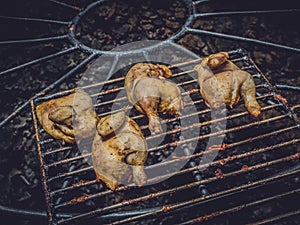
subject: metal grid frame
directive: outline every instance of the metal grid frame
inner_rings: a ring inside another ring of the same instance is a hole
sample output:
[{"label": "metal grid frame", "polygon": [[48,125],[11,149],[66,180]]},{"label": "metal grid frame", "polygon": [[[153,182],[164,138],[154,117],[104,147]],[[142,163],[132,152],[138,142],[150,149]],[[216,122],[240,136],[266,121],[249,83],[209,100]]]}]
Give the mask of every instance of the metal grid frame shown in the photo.
[{"label": "metal grid frame", "polygon": [[80,69],[99,56],[104,56],[109,55],[115,57],[115,63],[117,63],[119,56],[130,55],[138,53],[142,53],[145,55],[152,49],[168,43],[174,42],[186,34],[191,33],[239,41],[257,44],[296,52],[300,52],[299,48],[284,45],[260,40],[252,38],[247,38],[239,36],[203,30],[204,29],[195,29],[191,27],[194,21],[198,18],[205,18],[223,16],[240,15],[244,15],[292,13],[299,12],[300,10],[296,9],[276,10],[246,11],[221,12],[207,13],[197,13],[197,5],[207,2],[207,0],[184,0],[185,3],[188,10],[188,16],[185,23],[178,32],[169,38],[156,45],[141,49],[117,52],[111,51],[104,51],[91,48],[83,44],[77,39],[75,34],[77,25],[80,21],[81,17],[91,10],[91,9],[108,0],[99,0],[83,8],[64,3],[56,0],[49,0],[49,1],[62,7],[72,9],[79,13],[70,21],[64,21],[48,19],[22,17],[0,16],[3,19],[27,21],[31,21],[48,24],[56,24],[68,27],[68,33],[62,35],[50,37],[32,39],[16,40],[0,41],[0,45],[27,43],[40,43],[57,40],[68,41],[72,46],[67,49],[59,51],[55,53],[44,56],[5,70],[0,72],[0,76],[2,76],[21,69],[64,55],[71,53],[75,51],[79,51],[87,53],[88,57],[71,70],[57,80],[41,91],[33,96],[21,105],[0,122],[0,128],[4,126],[30,104],[31,100],[49,93],[55,87],[77,72]]},{"label": "metal grid frame", "polygon": [[[69,93],[67,92],[59,93],[45,97],[43,96],[69,77],[73,75],[81,68],[86,65],[94,59],[101,55],[112,54],[117,57],[123,54],[134,54],[137,52],[118,52],[112,53],[89,48],[83,45],[76,39],[75,32],[76,28],[81,16],[91,8],[106,1],[100,0],[90,5],[85,9],[54,0],[49,0],[60,6],[70,8],[79,13],[72,21],[63,21],[35,18],[24,18],[1,16],[1,18],[26,21],[32,21],[49,24],[57,24],[69,27],[69,32],[60,36],[41,38],[35,39],[0,41],[0,45],[27,43],[40,43],[55,40],[69,41],[73,44],[70,48],[42,57],[0,72],[0,75],[3,76],[12,72],[67,54],[77,51],[88,53],[88,57],[78,65],[46,88],[33,96],[21,105],[0,123],[0,128],[6,124],[23,110],[31,103],[34,118],[34,108],[38,99],[45,100],[62,95]],[[163,43],[174,42],[188,32],[190,33],[206,35],[215,37],[252,43],[298,52],[300,51],[298,48],[253,39],[196,29],[190,27],[194,20],[198,18],[213,17],[225,15],[229,16],[237,14],[250,15],[270,13],[285,13],[300,12],[297,9],[285,10],[244,11],[228,12],[202,13],[197,12],[196,5],[206,2],[206,0],[185,0],[189,13],[189,17],[180,31]],[[281,96],[277,94],[276,87],[281,88],[294,88],[287,86],[272,86],[265,78],[259,69],[252,64],[258,72],[266,82],[260,86],[268,89],[268,94],[259,96],[260,100],[270,97],[274,99],[270,102],[269,100],[270,107],[279,107],[286,113],[281,116],[275,118],[269,118],[270,122],[286,118],[295,121],[295,125],[258,137],[258,139],[268,136],[286,132],[295,129],[299,129],[299,122],[294,110],[298,110],[300,106],[298,105],[290,107]],[[43,156],[52,153],[44,152],[43,145],[53,140],[45,140],[41,141],[39,135],[41,131],[35,118],[34,123],[40,158],[43,182],[47,196],[48,215],[50,219],[50,223],[57,224],[64,223],[69,220],[72,221],[77,219],[78,215],[70,214],[53,213],[51,198],[57,191],[49,192],[44,165]],[[167,213],[182,207],[195,205],[207,199],[218,197],[218,195],[208,195],[208,197],[200,197],[194,200],[173,206],[166,206],[148,210],[140,210],[122,214],[124,219],[116,222],[117,223],[128,222],[135,219],[140,219],[150,215],[155,215],[162,212]],[[186,221],[186,224],[206,220],[224,214],[240,210],[255,204],[295,193],[291,191],[258,201],[225,210],[221,210],[202,217],[196,218],[190,221]],[[263,180],[239,187],[247,189],[258,185],[262,185],[267,182],[296,174],[300,171],[294,170],[283,174],[278,174],[271,178],[267,178]],[[287,161],[296,160],[299,158],[299,153],[277,160],[249,168],[253,170],[269,165]],[[293,139],[288,142],[274,146],[269,148],[265,148],[254,151],[253,154],[269,150],[287,145],[296,145],[299,139]],[[204,185],[216,178],[211,178],[204,180],[199,179],[192,183],[184,187]],[[135,203],[148,197],[154,198],[161,195],[161,193],[155,193],[157,194],[145,196],[135,202],[131,200],[124,203],[124,205]],[[277,216],[277,218],[299,214],[299,211],[289,213]],[[246,111],[232,116],[242,117],[248,114]],[[232,55],[237,54],[245,54],[245,52],[239,50],[232,52]],[[253,122],[251,126],[258,126],[260,122]],[[64,187],[62,191],[67,191],[70,187]],[[111,213],[106,209],[112,216],[119,216],[115,213]],[[106,215],[102,215],[100,211],[98,216],[104,218]],[[225,190],[220,196],[228,194]],[[192,160],[191,167],[196,167]],[[247,156],[240,154],[241,159]],[[67,163],[70,159],[66,159],[63,163]],[[224,163],[224,161],[219,161],[215,163]],[[146,52],[150,49],[142,49]],[[294,90],[300,90],[297,86]],[[55,152],[61,152],[60,148]],[[199,156],[195,154],[191,158]],[[67,149],[70,147],[66,146],[63,148]],[[252,63],[251,59],[245,58],[251,62]],[[229,162],[233,158],[228,158]],[[243,69],[252,69],[247,67]],[[235,173],[244,173],[239,171]],[[240,190],[231,190],[237,192]],[[104,193],[110,193],[109,190]],[[75,174],[70,172],[69,175]],[[234,176],[235,172],[230,175]],[[228,119],[232,118],[229,115]],[[78,159],[82,156],[77,156]],[[251,141],[250,139],[244,141]],[[86,196],[82,199],[88,198]],[[244,60],[242,56],[241,60]],[[230,146],[225,147],[230,148]]]},{"label": "metal grid frame", "polygon": [[[219,180],[220,176],[202,178],[198,171],[208,165],[198,165],[192,160],[205,154],[205,150],[190,155],[153,165],[154,167],[161,166],[167,163],[171,163],[188,158],[191,159],[189,167],[174,173],[172,176],[177,176],[185,173],[194,175],[195,181],[181,186],[171,188],[125,200],[124,201],[80,213],[74,214],[70,217],[57,219],[55,215],[65,208],[72,208],[72,206],[79,204],[83,204],[87,201],[96,199],[102,196],[113,195],[119,192],[125,193],[133,188],[131,185],[127,186],[122,186],[115,192],[108,190],[104,190],[94,193],[80,195],[56,204],[56,197],[64,193],[72,192],[77,188],[85,188],[98,183],[95,179],[85,180],[81,180],[77,183],[69,183],[57,189],[51,188],[51,183],[63,180],[70,176],[77,176],[82,173],[93,172],[92,166],[87,165],[83,167],[64,173],[58,171],[54,176],[49,175],[49,169],[58,167],[61,165],[66,165],[70,166],[72,162],[82,160],[90,154],[82,155],[79,153],[65,159],[54,161],[49,164],[45,163],[46,159],[50,155],[55,155],[66,150],[77,151],[74,147],[64,145],[58,148],[54,149],[50,146],[57,141],[51,138],[41,139],[41,132],[43,132],[39,125],[35,115],[35,106],[40,102],[66,95],[73,90],[70,90],[31,101],[32,111],[41,166],[43,181],[48,209],[48,215],[50,219],[50,224],[65,224],[78,221],[82,219],[114,213],[114,210],[130,205],[134,205],[140,203],[162,196],[169,195],[180,191],[189,190],[196,187],[205,191],[204,195],[199,194],[197,198],[184,201],[169,205],[162,205],[158,208],[152,208],[142,212],[136,209],[128,216],[120,220],[116,219],[112,224],[119,224],[142,219],[152,215],[156,215],[160,213],[170,212],[185,207],[193,206],[212,199],[221,198],[230,194],[236,194],[244,190],[263,185],[278,179],[298,174],[299,170],[294,170],[284,173],[278,173],[274,176],[261,178],[260,180],[240,185],[214,193],[210,193],[206,189],[206,185],[212,182]],[[237,118],[248,118],[246,124],[230,128],[213,133],[197,136],[191,139],[181,140],[176,143],[170,143],[184,146],[192,140],[204,140],[212,136],[216,136],[224,134],[228,134],[266,124],[269,130],[274,122],[284,120],[293,121],[293,124],[288,124],[280,129],[266,132],[257,136],[249,137],[234,143],[227,143],[222,146],[217,146],[223,150],[228,151],[249,142],[254,143],[271,137],[274,135],[281,135],[290,131],[295,131],[299,129],[300,124],[294,110],[300,107],[300,104],[291,108],[282,96],[278,94],[275,87],[271,85],[264,75],[258,68],[244,50],[239,49],[229,52],[230,56],[234,62],[244,64],[241,68],[251,73],[256,81],[262,81],[257,86],[258,101],[267,103],[263,106],[262,111],[275,110],[281,113],[273,117],[267,114],[262,118],[252,122],[247,111],[241,111],[213,121],[203,121],[195,126],[207,126],[212,123],[215,123],[221,120],[231,120]],[[218,159],[209,164],[209,167],[223,165],[233,161],[242,159],[289,146],[293,146],[296,148],[300,141],[300,137],[293,137],[282,142],[259,148],[253,148],[246,152],[230,155],[225,154],[223,158]],[[254,171],[275,165],[297,161],[300,156],[299,151],[281,158],[264,162],[245,168],[241,168],[224,174],[221,172],[221,179],[237,176],[250,171]],[[263,202],[268,201],[268,197],[257,201],[217,212],[184,222],[187,224],[197,221],[206,220],[226,213],[238,211],[250,206]],[[274,195],[271,199],[279,198],[282,196],[297,192],[297,189],[288,193]],[[193,104],[204,104],[198,90],[192,90],[192,93],[198,93],[200,99]],[[105,95],[120,90],[118,89],[108,90],[96,94]],[[209,114],[211,110],[206,108],[198,112],[200,114]],[[150,149],[149,151],[157,151],[162,149],[169,144]],[[184,63],[191,66],[199,62],[199,59]],[[183,82],[177,85],[184,85],[192,82],[197,83],[196,79],[187,82]],[[196,128],[194,125],[189,127],[181,127],[180,130]],[[185,76],[186,72],[174,74],[175,77],[180,76]],[[112,80],[108,80],[109,83],[119,81],[123,77]],[[133,119],[144,117],[144,115],[136,115]],[[175,132],[179,130],[175,129],[167,132]],[[125,101],[127,100],[122,98],[117,100]],[[146,137],[148,141],[152,137]],[[100,105],[106,103],[101,101]],[[146,126],[141,129],[148,129]]]}]

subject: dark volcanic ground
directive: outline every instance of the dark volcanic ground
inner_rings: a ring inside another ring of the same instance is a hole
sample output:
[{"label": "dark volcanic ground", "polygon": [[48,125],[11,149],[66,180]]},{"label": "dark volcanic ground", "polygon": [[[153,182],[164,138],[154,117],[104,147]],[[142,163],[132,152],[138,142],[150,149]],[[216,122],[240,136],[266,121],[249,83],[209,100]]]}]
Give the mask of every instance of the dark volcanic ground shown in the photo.
[{"label": "dark volcanic ground", "polygon": [[[87,15],[79,25],[77,34],[80,41],[93,48],[109,50],[116,46],[138,40],[163,40],[175,34],[185,22],[187,10],[182,1],[158,1],[129,1],[112,1]],[[30,107],[28,106],[11,121],[1,128],[0,139],[0,204],[21,208],[38,209],[43,210],[45,205],[41,183],[39,166],[31,116]],[[293,51],[246,42],[188,33],[176,42],[181,45],[201,56],[220,51],[227,51],[239,48],[246,49],[259,67],[273,84],[282,84],[300,86],[300,54]],[[299,28],[296,24],[300,17],[298,13],[249,15],[217,16],[196,19],[192,27],[205,30],[257,39],[269,42],[277,43],[293,47],[300,48]],[[0,90],[0,119],[4,119],[20,105],[59,78],[86,58],[86,54],[79,51],[69,54],[1,75]],[[5,70],[43,56],[68,48],[71,44],[67,41],[50,41],[44,43],[12,44],[0,45],[0,72]],[[59,6],[52,2],[32,1],[11,1],[9,5],[1,6],[0,15],[10,16],[44,18],[69,21],[76,15],[76,11]],[[23,21],[8,20],[1,18],[1,35],[0,40],[12,40],[47,37],[65,34],[68,28],[62,25]],[[228,1],[225,5],[219,0],[198,5],[198,12],[230,11],[242,9],[247,10],[295,8],[291,1],[269,5],[269,1],[251,1],[247,3],[243,1]],[[51,93],[73,88],[84,68],[70,78],[51,90]],[[21,220],[8,216],[2,216],[0,211],[1,220],[9,221],[4,224],[14,224],[23,225],[39,223],[30,219]],[[282,94],[291,105],[300,103],[299,92],[282,90]],[[71,3],[83,7],[92,1],[75,0]],[[291,218],[296,220],[286,224],[291,224],[299,222],[299,218]]]}]

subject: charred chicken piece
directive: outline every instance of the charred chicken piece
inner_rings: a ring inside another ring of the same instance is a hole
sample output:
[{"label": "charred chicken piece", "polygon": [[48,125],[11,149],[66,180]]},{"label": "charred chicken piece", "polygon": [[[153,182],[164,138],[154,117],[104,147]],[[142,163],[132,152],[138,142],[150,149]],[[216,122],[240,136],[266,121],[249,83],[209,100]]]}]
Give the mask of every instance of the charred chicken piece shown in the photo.
[{"label": "charred chicken piece", "polygon": [[201,64],[195,66],[194,69],[198,74],[198,78],[200,86],[200,92],[207,106],[213,108],[217,109],[223,104],[229,105],[231,108],[236,105],[239,100],[241,94],[245,103],[245,105],[250,114],[255,117],[259,116],[261,112],[261,108],[255,97],[256,90],[254,81],[251,75],[245,71],[242,70],[229,60],[229,55],[225,52],[218,52],[220,53],[213,54],[206,57],[202,60]]},{"label": "charred chicken piece", "polygon": [[75,89],[74,92],[66,96],[55,99],[50,100],[39,105],[36,108],[37,117],[45,131],[55,138],[64,140],[66,142],[70,143],[74,143],[76,138],[79,140],[90,137],[94,135],[96,130],[96,125],[98,118],[96,114],[93,109],[92,101],[90,97],[87,93],[80,89]]},{"label": "charred chicken piece", "polygon": [[143,168],[147,158],[147,144],[144,137],[137,124],[133,120],[126,116],[124,111],[101,118],[98,123],[97,128],[98,134],[95,135],[92,147],[92,156],[93,166],[97,179],[103,181],[111,190],[115,190],[122,182],[127,182],[132,175],[135,183],[139,186],[145,185],[147,178]]},{"label": "charred chicken piece", "polygon": [[164,114],[172,114],[170,115],[178,114],[183,107],[183,103],[180,90],[175,83],[164,79],[172,76],[172,73],[168,67],[164,65],[156,65],[148,63],[137,63],[129,70],[126,76],[125,81],[125,86],[127,94],[128,99],[140,113],[146,114],[149,120],[149,129],[151,132],[153,134],[162,132],[158,114],[160,112]]}]

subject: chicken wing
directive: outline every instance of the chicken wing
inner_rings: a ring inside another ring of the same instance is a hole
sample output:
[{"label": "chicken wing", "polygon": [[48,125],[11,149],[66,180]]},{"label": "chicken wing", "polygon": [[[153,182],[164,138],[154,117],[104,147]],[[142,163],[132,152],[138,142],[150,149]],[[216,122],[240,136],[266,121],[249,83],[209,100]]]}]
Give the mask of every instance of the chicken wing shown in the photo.
[{"label": "chicken wing", "polygon": [[137,63],[129,70],[126,76],[125,81],[125,86],[127,94],[128,99],[134,106],[137,110],[144,114],[146,114],[149,120],[149,129],[152,134],[163,132],[159,121],[159,117],[158,113],[169,114],[173,115],[175,114],[179,114],[179,110],[183,108],[183,103],[180,90],[176,84],[166,79],[173,75],[168,67],[164,65],[156,65],[148,63]]},{"label": "chicken wing", "polygon": [[92,156],[93,166],[97,179],[103,181],[111,190],[115,190],[122,182],[128,182],[128,181],[132,174],[134,182],[139,186],[145,185],[147,178],[143,168],[147,158],[147,144],[144,137],[137,124],[133,120],[126,116],[124,112],[120,112],[115,114],[104,117],[99,120],[97,127],[98,134],[95,135],[92,147]]},{"label": "chicken wing", "polygon": [[261,112],[261,108],[259,104],[256,99],[256,90],[254,81],[251,75],[245,71],[242,70],[229,60],[229,55],[225,52],[218,52],[220,53],[213,54],[206,57],[202,60],[201,64],[195,66],[194,69],[198,74],[198,78],[200,86],[200,92],[207,106],[213,108],[219,108],[223,104],[229,105],[231,108],[236,105],[240,97],[240,93],[243,98],[246,107],[250,114],[255,117],[259,116]]},{"label": "chicken wing", "polygon": [[55,138],[64,140],[69,143],[75,143],[75,138],[82,139],[90,137],[94,135],[96,130],[96,125],[98,118],[96,113],[94,112],[91,98],[87,93],[80,89],[75,89],[74,92],[66,96],[55,99],[50,100],[46,102],[42,103],[36,107],[36,111],[37,117],[45,131]]}]

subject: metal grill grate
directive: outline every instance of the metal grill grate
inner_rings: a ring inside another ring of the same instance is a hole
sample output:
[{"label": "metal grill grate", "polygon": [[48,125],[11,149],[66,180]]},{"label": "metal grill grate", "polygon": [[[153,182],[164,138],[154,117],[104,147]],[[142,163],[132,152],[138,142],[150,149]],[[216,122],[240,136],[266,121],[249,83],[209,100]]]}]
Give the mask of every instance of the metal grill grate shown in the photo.
[{"label": "metal grill grate", "polygon": [[[66,91],[35,99],[31,101],[32,111],[47,205],[50,224],[73,224],[84,219],[96,217],[100,220],[114,224],[148,220],[154,215],[158,217],[163,214],[167,221],[171,221],[179,215],[175,212],[181,211],[180,218],[172,222],[188,224],[208,220],[229,213],[260,205],[266,202],[286,196],[297,194],[300,190],[286,190],[282,193],[272,193],[271,196],[258,194],[260,189],[276,182],[279,186],[282,180],[299,175],[299,170],[294,169],[300,157],[299,150],[299,120],[294,112],[300,105],[290,107],[285,100],[270,83],[243,49],[229,52],[231,60],[236,63],[239,67],[253,75],[256,84],[258,100],[262,106],[262,115],[257,119],[252,118],[245,109],[241,100],[235,108],[227,112],[227,116],[213,120],[210,119],[210,110],[205,105],[199,93],[199,88],[196,80],[190,79],[182,81],[200,59],[183,63],[191,69],[187,71],[176,71],[176,65],[170,66],[174,73],[172,80],[185,89],[184,95],[189,95],[193,101],[186,103],[187,107],[196,105],[198,110],[196,115],[184,115],[200,117],[200,123],[187,126],[180,126],[176,123],[163,133],[155,136],[150,136],[147,132],[147,125],[142,125],[141,128],[148,141],[161,135],[176,134],[183,132],[189,132],[191,137],[184,139],[178,138],[178,140],[151,147],[149,151],[150,159],[155,157],[156,161],[149,161],[146,171],[174,164],[182,160],[189,159],[189,163],[182,169],[156,178],[158,181],[170,176],[170,178],[153,185],[135,189],[134,185],[122,186],[115,191],[107,190],[105,185],[96,181],[92,167],[85,161],[91,156],[89,152],[81,154],[75,145],[69,145],[53,139],[41,128],[36,118],[35,111],[36,105],[44,101],[66,95],[73,90]],[[84,87],[85,90],[108,84],[114,88],[90,94],[94,99],[100,96],[109,96],[122,90],[124,77],[118,76],[110,80]],[[121,103],[125,106],[130,104],[125,97],[120,97],[107,101],[103,98],[95,104],[95,109],[100,106],[102,110],[99,116],[103,116],[111,113],[108,105],[116,101]],[[164,157],[164,151],[171,146],[179,146],[184,154],[176,157],[167,157],[165,161],[158,160]],[[187,209],[207,204],[219,200],[216,207],[200,210],[192,214],[184,213]],[[207,146],[208,151],[204,151],[209,138],[225,135],[224,143],[219,146]],[[217,158],[212,162],[205,164],[199,163],[199,159],[215,150],[220,150]],[[227,119],[227,128],[211,132],[209,128],[210,124],[216,124]],[[140,123],[144,119],[144,115],[134,113],[131,118]],[[176,122],[176,118],[166,119],[162,122],[169,124]],[[200,134],[193,134],[193,130],[200,126]],[[252,189],[257,191],[253,198],[249,198]],[[230,198],[230,204],[218,205]],[[193,141],[197,141],[197,146],[188,146]],[[297,210],[286,215],[300,214]],[[191,150],[196,148],[195,153]],[[243,197],[244,203],[239,196]]]},{"label": "metal grill grate", "polygon": [[[265,216],[258,213],[254,216],[247,212],[255,212],[256,207],[261,208],[270,201],[273,208],[279,201],[284,206],[282,199],[292,202],[298,194],[299,180],[299,121],[295,113],[299,111],[300,104],[290,107],[274,87],[299,91],[299,87],[293,87],[286,85],[271,85],[245,52],[238,50],[230,53],[232,59],[255,77],[259,102],[264,106],[262,116],[257,120],[248,115],[241,102],[225,117],[214,120],[210,120],[210,110],[204,104],[198,92],[197,81],[188,79],[182,80],[198,61],[183,62],[190,70],[186,71],[177,71],[176,64],[172,69],[175,74],[173,81],[185,89],[184,95],[190,95],[194,101],[188,102],[187,107],[197,106],[198,112],[185,117],[198,117],[202,120],[197,124],[180,127],[175,118],[163,120],[171,127],[161,135],[174,135],[176,140],[150,149],[149,169],[161,168],[188,159],[189,163],[181,170],[156,178],[162,180],[167,177],[172,177],[155,185],[147,186],[137,189],[132,186],[119,188],[115,193],[106,189],[102,183],[96,182],[92,168],[85,160],[91,155],[87,152],[81,155],[76,146],[72,146],[50,138],[41,128],[35,117],[35,106],[41,102],[68,94],[71,90],[43,97],[78,72],[95,58],[108,55],[114,57],[114,64],[118,63],[118,57],[134,54],[138,51],[142,52],[147,61],[147,48],[135,51],[119,52],[104,51],[86,46],[77,38],[75,33],[80,20],[92,9],[101,4],[110,1],[100,0],[90,4],[85,1],[75,1],[74,6],[57,0],[49,0],[50,5],[46,10],[66,8],[75,13],[73,19],[56,19],[55,15],[49,19],[27,17],[0,16],[1,21],[18,21],[26,23],[43,24],[47,27],[51,25],[58,25],[57,30],[62,29],[62,33],[45,36],[34,37],[33,33],[24,38],[0,41],[1,46],[29,44],[31,46],[58,42],[64,44],[55,52],[46,52],[41,48],[39,57],[24,57],[25,61],[0,70],[0,76],[4,77],[18,71],[21,77],[26,69],[46,62],[75,54],[86,54],[86,58],[70,69],[64,70],[63,75],[47,87],[39,89],[19,106],[11,113],[0,120],[0,129],[16,116],[25,111],[27,106],[31,103],[47,205],[50,224],[73,224],[89,218],[97,219],[100,224],[106,223],[115,224],[143,221],[148,224],[155,224],[162,221],[168,224],[191,224],[220,218],[219,224],[224,224],[222,218],[228,214],[236,212],[233,217],[242,224],[266,224],[300,215],[299,208],[289,204],[286,208],[278,206],[274,212],[266,212]],[[185,23],[174,35],[162,42],[164,44],[178,42],[180,38],[188,34],[219,39],[233,40],[237,43],[246,43],[268,47],[268,51],[287,51],[296,53],[300,52],[296,42],[277,41],[255,36],[251,38],[233,34],[228,30],[220,31],[193,27],[198,20],[225,18],[230,20],[237,15],[246,16],[297,14],[300,9],[257,10],[251,11],[251,7],[245,10],[231,11],[226,10],[227,5],[222,4],[221,11],[209,12],[198,10],[204,4],[213,4],[217,1],[197,0],[186,0],[187,17]],[[95,106],[101,116],[111,113],[108,107],[113,103],[128,104],[125,95],[115,100],[112,96],[123,89],[123,78],[118,76],[114,79],[84,87],[91,92],[93,99],[99,98]],[[199,158],[203,158],[207,140],[211,137],[216,137],[225,135],[225,140],[222,146],[211,146],[211,150],[222,150],[214,162],[206,165],[199,164]],[[161,162],[162,158],[166,157],[175,145],[181,148],[184,154]],[[225,120],[229,122],[226,130],[211,132],[208,127]],[[149,140],[153,139],[147,133],[147,126],[142,123],[145,119],[143,115],[135,114],[132,118],[138,121]],[[108,89],[93,92],[93,87],[97,87],[107,85]],[[196,146],[189,147],[192,141],[197,141],[197,152],[190,151]],[[191,133],[189,138],[181,139],[180,132]],[[196,135],[192,131],[200,127],[201,133]],[[262,2],[258,2],[258,9]]]}]

